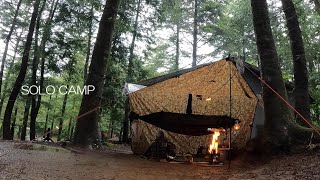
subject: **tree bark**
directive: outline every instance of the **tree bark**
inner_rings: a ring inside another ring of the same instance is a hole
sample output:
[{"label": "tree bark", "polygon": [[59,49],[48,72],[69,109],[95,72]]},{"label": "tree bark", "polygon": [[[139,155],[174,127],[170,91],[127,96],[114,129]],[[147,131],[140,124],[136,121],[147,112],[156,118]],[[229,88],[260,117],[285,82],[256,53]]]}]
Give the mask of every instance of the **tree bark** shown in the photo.
[{"label": "tree bark", "polygon": [[73,125],[71,129],[70,137],[69,137],[71,141],[73,139],[73,135],[74,127]]},{"label": "tree bark", "polygon": [[17,22],[17,18],[20,8],[22,1],[23,0],[19,0],[17,6],[12,23],[8,34],[5,40],[5,45],[4,52],[2,57],[0,73],[0,94],[2,94],[2,87],[4,66],[6,61],[6,57],[7,55],[8,49],[12,34],[13,34],[14,29]]},{"label": "tree bark", "polygon": [[19,127],[17,134],[18,134],[18,139],[22,138],[21,137],[21,129],[22,129],[21,125],[17,126]]},{"label": "tree bark", "polygon": [[47,127],[48,123],[49,115],[51,108],[51,101],[52,95],[50,95],[49,100],[49,107],[47,108],[47,112],[45,122],[44,133],[48,132],[47,131]]},{"label": "tree bark", "polygon": [[91,47],[92,31],[93,26],[92,25],[94,15],[94,11],[93,4],[92,4],[90,12],[90,20],[88,28],[89,30],[88,39],[87,48],[86,59],[84,69],[84,84],[86,81],[88,71],[88,67],[90,58]]},{"label": "tree bark", "polygon": [[[70,131],[73,124],[72,122],[73,118],[71,116],[69,120],[68,131],[67,130],[68,134],[67,132],[68,137],[67,135],[68,138],[71,137],[71,132]],[[75,108],[75,105],[76,99],[74,96],[73,100],[73,104],[72,107]]]},{"label": "tree bark", "polygon": [[[51,136],[52,138],[54,131],[54,118],[52,118],[51,123],[51,132],[52,130]],[[55,114],[55,111],[52,113]]]},{"label": "tree bark", "polygon": [[68,126],[68,130],[67,133],[68,131],[67,136],[68,138],[71,137],[71,133],[70,130],[71,132],[72,121],[72,117],[70,117]]},{"label": "tree bark", "polygon": [[[39,33],[41,16],[45,6],[46,2],[46,0],[44,0],[41,7],[37,17],[35,33],[34,44],[34,57],[32,63],[32,74],[30,87],[34,86],[35,87],[37,86],[37,74],[39,59],[39,44],[38,46],[39,37],[38,39]],[[36,134],[35,125],[36,127],[36,115],[37,97],[38,95],[36,94],[37,88],[32,88],[31,90],[32,94],[31,102],[30,127],[30,139],[34,139]],[[32,90],[35,89],[35,92],[33,91]]]},{"label": "tree bark", "polygon": [[[61,140],[61,136],[63,127],[63,121],[66,108],[68,98],[68,94],[67,92],[64,96],[63,104],[62,106],[61,113],[61,117],[59,122],[59,126],[58,135],[57,141],[60,141]],[[69,85],[67,85],[67,90],[69,89]]]},{"label": "tree bark", "polygon": [[[314,60],[318,59],[317,58],[315,55],[314,59],[312,58],[309,59],[308,67],[308,71],[310,72],[311,76],[312,74],[316,68],[315,65]],[[316,81],[314,81],[316,80],[311,78],[310,81],[310,85],[311,89],[315,89],[317,85]]]},{"label": "tree bark", "polygon": [[40,0],[36,0],[34,3],[34,8],[31,19],[29,27],[29,29],[26,41],[23,54],[22,61],[19,73],[17,78],[15,82],[11,93],[6,107],[3,123],[3,139],[6,139],[5,140],[10,138],[10,125],[12,112],[14,104],[22,86],[23,81],[24,81],[27,69],[29,59],[29,55],[31,47],[33,37],[34,30],[35,28],[38,11]]},{"label": "tree bark", "polygon": [[14,132],[16,124],[16,121],[18,108],[16,106],[15,111],[12,124],[11,127],[11,140],[15,139],[14,138]]},{"label": "tree bark", "polygon": [[21,133],[21,138],[20,136],[21,141],[25,141],[26,134],[26,130],[27,128],[29,115],[31,103],[31,97],[29,94],[26,99],[26,102],[24,112],[23,123]]},{"label": "tree bark", "polygon": [[[306,60],[303,40],[302,35],[300,28],[297,14],[292,0],[281,0],[284,11],[285,16],[291,45],[291,50],[293,59],[294,73],[294,83],[295,89],[294,87],[295,108],[300,114],[310,121],[310,105],[308,77],[308,73]],[[296,116],[297,123],[303,126],[309,126],[303,119],[298,116]]]},{"label": "tree bark", "polygon": [[[112,116],[111,116],[109,124],[109,129],[108,127],[109,130],[107,131],[111,134],[109,134],[109,138],[112,138],[113,136],[113,120]],[[113,108],[111,112],[112,114],[113,112]]]},{"label": "tree bark", "polygon": [[87,95],[84,93],[79,113],[79,116],[85,113],[89,113],[84,116],[78,118],[76,125],[74,137],[74,144],[79,145],[86,146],[92,143],[96,139],[97,135],[97,122],[99,118],[99,114],[98,109],[101,105],[101,98],[102,96],[105,78],[107,62],[109,58],[112,41],[112,36],[115,22],[119,6],[120,0],[107,0],[104,9],[99,25],[98,33],[95,45],[93,51],[88,76],[86,81],[86,85],[93,85],[95,88],[95,90]]},{"label": "tree bark", "polygon": [[[256,39],[257,44],[258,52],[260,56],[262,75],[263,80],[267,83],[287,101],[287,94],[282,76],[277,53],[271,29],[266,0],[251,0],[253,19],[254,28]],[[288,108],[269,88],[264,85],[263,88],[264,112],[265,112],[265,137],[268,142],[274,147],[280,146],[288,144],[289,136],[286,130],[288,129],[287,122],[290,118],[290,114]]]},{"label": "tree bark", "polygon": [[193,19],[194,17],[193,28],[193,53],[192,55],[193,59],[192,63],[192,67],[195,67],[197,64],[197,47],[198,37],[197,39],[198,33],[198,0],[195,0],[194,3],[194,15]]},{"label": "tree bark", "polygon": [[176,47],[175,62],[175,71],[178,71],[179,69],[179,65],[180,49],[180,27],[181,29],[180,25],[181,27],[180,22],[180,18],[176,24]]},{"label": "tree bark", "polygon": [[[137,34],[138,27],[139,21],[138,22],[139,18],[141,5],[141,0],[138,0],[137,8],[136,13],[135,19],[134,28],[132,32],[132,39],[130,49],[129,59],[127,76],[126,81],[128,82],[132,82],[133,80],[134,64],[133,59],[134,61],[134,52],[135,42]],[[127,143],[129,139],[129,125],[128,112],[129,110],[128,97],[126,97],[125,110],[124,118],[123,123],[123,135],[122,139],[124,143]]]}]

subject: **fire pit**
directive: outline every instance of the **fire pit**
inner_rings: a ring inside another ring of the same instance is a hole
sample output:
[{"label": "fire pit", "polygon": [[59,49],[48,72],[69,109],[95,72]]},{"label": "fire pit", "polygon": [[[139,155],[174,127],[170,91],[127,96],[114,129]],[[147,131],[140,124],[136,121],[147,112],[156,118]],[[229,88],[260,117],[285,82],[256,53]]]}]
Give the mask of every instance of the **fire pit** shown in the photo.
[{"label": "fire pit", "polygon": [[[230,157],[231,145],[231,132],[232,126],[229,126],[229,143],[228,148],[222,147],[224,148],[220,149],[224,151],[220,152],[219,151],[219,144],[218,139],[221,133],[225,133],[227,131],[223,128],[216,129],[214,128],[209,128],[207,129],[208,131],[213,133],[212,136],[211,142],[209,146],[208,151],[210,155],[209,165],[214,165],[218,164],[222,165],[223,163],[220,158],[221,158],[221,152],[222,154],[222,159],[225,160],[226,155],[226,151],[228,151],[229,155],[229,168],[231,159],[230,161],[231,155]],[[234,126],[233,124],[233,128],[236,132],[237,131],[240,129],[240,124],[239,126],[240,121],[238,120],[236,120]]]}]

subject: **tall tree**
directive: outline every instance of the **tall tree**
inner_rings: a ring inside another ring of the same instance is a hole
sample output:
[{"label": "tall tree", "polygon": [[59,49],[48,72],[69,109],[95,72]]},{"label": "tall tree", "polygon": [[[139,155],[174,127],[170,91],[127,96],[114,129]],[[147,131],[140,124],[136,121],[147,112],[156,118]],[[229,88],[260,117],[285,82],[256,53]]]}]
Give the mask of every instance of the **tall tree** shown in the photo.
[{"label": "tall tree", "polygon": [[198,35],[198,0],[194,0],[194,9],[193,26],[193,46],[192,63],[192,67],[195,67],[197,64],[197,49],[198,37],[197,39]]},{"label": "tall tree", "polygon": [[182,4],[181,1],[175,1],[173,5],[172,10],[173,11],[171,16],[173,15],[172,19],[175,27],[175,57],[174,66],[174,70],[177,71],[179,70],[180,48],[180,36],[182,25],[182,6],[181,8]]},{"label": "tall tree", "polygon": [[92,3],[90,11],[90,18],[88,26],[89,31],[87,45],[86,59],[84,69],[84,84],[85,82],[87,77],[89,61],[90,57],[91,49],[91,45],[92,33],[93,27],[94,11],[94,7]]},{"label": "tall tree", "polygon": [[[292,0],[281,0],[284,12],[286,19],[289,37],[290,38],[292,57],[293,57],[294,75],[294,89],[295,107],[297,111],[307,119],[310,120],[310,102],[309,93],[308,74],[306,58],[305,53],[303,40],[301,30],[299,24],[298,18],[294,4]],[[297,115],[297,122],[304,126],[309,126],[306,122]]]},{"label": "tall tree", "polygon": [[139,16],[141,8],[141,0],[138,0],[136,11],[135,19],[133,28],[132,33],[132,38],[130,47],[129,58],[128,68],[127,79],[128,82],[131,82],[133,79],[134,61],[133,63],[134,57],[134,51],[136,39],[138,31],[139,20]]},{"label": "tall tree", "polygon": [[[23,31],[21,31],[21,32],[18,37],[17,37],[15,46],[14,50],[14,54],[12,59],[9,63],[8,71],[5,76],[6,81],[4,82],[3,89],[3,91],[5,92],[1,93],[0,104],[0,118],[2,113],[2,108],[7,94],[6,91],[9,84],[9,81],[11,74],[12,76],[14,65],[15,62],[18,49],[21,39],[21,37],[23,33]],[[1,128],[1,130],[0,133],[2,130]]]},{"label": "tall tree", "polygon": [[24,49],[21,66],[20,69],[18,76],[15,82],[7,104],[3,121],[3,139],[9,139],[10,137],[10,125],[12,112],[14,104],[22,86],[26,73],[29,59],[29,55],[31,47],[33,36],[34,31],[36,23],[37,15],[38,17],[39,6],[40,0],[35,0],[34,4],[33,11],[31,18],[27,37]]},{"label": "tall tree", "polygon": [[176,27],[176,50],[175,59],[174,70],[177,71],[179,70],[179,66],[180,50],[180,31],[181,27],[180,22],[177,22]]},{"label": "tall tree", "polygon": [[[42,1],[42,5],[39,11],[36,23],[35,33],[34,42],[34,56],[32,62],[32,71],[30,87],[35,87],[35,88],[31,88],[32,95],[31,98],[31,109],[30,128],[30,139],[34,139],[36,134],[35,129],[35,111],[37,100],[36,101],[37,93],[37,88],[36,88],[37,84],[37,74],[39,58],[39,47],[38,43],[39,39],[39,33],[41,16],[46,4],[46,0]],[[32,91],[32,90],[36,89],[34,90],[36,91]]]},{"label": "tall tree", "polygon": [[[134,24],[132,32],[132,38],[130,47],[129,58],[127,75],[127,79],[126,77],[127,82],[131,82],[132,84],[134,72],[134,50],[136,38],[138,31],[139,16],[141,8],[141,0],[138,0],[136,11]],[[124,142],[128,142],[129,126],[128,112],[129,110],[129,101],[127,97],[125,107],[125,113],[123,123],[123,134],[122,141]]]},{"label": "tall tree", "polygon": [[[267,83],[277,92],[284,98],[287,99],[287,95],[280,67],[276,48],[271,29],[269,17],[268,12],[268,8],[266,0],[251,0],[251,1],[254,29],[256,37],[256,41],[258,50],[260,56],[262,76],[263,80]],[[264,85],[263,92],[264,107],[265,117],[265,133],[268,141],[274,146],[280,146],[288,143],[288,134],[285,130],[287,127],[287,120],[290,119],[290,116],[288,108],[269,88]]]},{"label": "tall tree", "polygon": [[101,105],[101,98],[103,91],[104,82],[104,78],[111,47],[112,41],[112,36],[115,22],[120,2],[120,0],[107,0],[105,5],[101,19],[99,25],[98,33],[92,55],[88,76],[86,80],[86,85],[93,85],[95,88],[95,90],[87,95],[84,94],[83,97],[79,113],[80,118],[77,119],[76,127],[74,137],[74,143],[79,145],[86,146],[95,140],[97,136],[99,113],[98,109]]},{"label": "tall tree", "polygon": [[9,32],[5,40],[5,45],[4,52],[2,57],[0,73],[0,95],[2,92],[2,82],[4,67],[6,60],[6,58],[10,41],[11,39],[11,37],[15,28],[16,22],[17,24],[17,19],[20,8],[22,1],[23,0],[19,0],[17,6],[14,16]]},{"label": "tall tree", "polygon": [[[40,107],[41,103],[41,94],[44,88],[43,89],[44,80],[45,58],[44,54],[45,48],[47,42],[50,37],[50,35],[52,24],[53,19],[59,0],[55,1],[53,1],[50,10],[49,15],[44,26],[44,30],[40,45],[38,48],[38,39],[36,35],[35,38],[35,50],[32,68],[32,85],[37,85],[37,74],[39,60],[41,59],[40,68],[40,80],[39,84],[40,90],[41,92],[37,94],[32,96],[32,101],[30,119],[30,139],[34,139],[36,134],[35,130],[36,120]],[[46,1],[43,1],[43,6],[41,7],[37,21],[37,25],[36,32],[39,29],[41,16],[43,10],[46,3]],[[36,33],[37,36],[37,32]]]}]

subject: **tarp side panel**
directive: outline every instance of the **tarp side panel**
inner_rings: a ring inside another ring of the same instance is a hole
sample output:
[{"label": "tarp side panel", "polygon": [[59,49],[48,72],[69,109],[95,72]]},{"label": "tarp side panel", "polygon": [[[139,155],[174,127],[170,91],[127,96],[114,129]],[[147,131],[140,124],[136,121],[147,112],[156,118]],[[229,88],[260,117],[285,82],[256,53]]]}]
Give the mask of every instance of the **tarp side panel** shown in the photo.
[{"label": "tarp side panel", "polygon": [[178,134],[166,131],[140,120],[135,120],[132,124],[132,149],[135,154],[143,154],[156,138],[156,136],[160,130],[164,132],[165,136],[168,140],[176,145],[177,153],[183,154],[188,153],[196,154],[197,150],[200,145],[207,146],[207,145],[211,138],[211,135],[201,136],[190,136]]}]

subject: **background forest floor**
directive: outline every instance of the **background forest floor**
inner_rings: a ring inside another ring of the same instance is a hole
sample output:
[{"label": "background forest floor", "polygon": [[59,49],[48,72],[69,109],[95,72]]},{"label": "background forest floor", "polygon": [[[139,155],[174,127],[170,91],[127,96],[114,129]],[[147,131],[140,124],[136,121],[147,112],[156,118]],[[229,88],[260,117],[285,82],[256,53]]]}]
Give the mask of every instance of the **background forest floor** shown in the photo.
[{"label": "background forest floor", "polygon": [[143,159],[128,152],[125,147],[116,145],[106,152],[100,152],[74,153],[68,150],[58,147],[29,144],[25,145],[17,142],[0,142],[0,179],[320,179],[320,152],[306,153],[301,153],[288,156],[283,156],[280,158],[274,158],[266,164],[257,161],[252,164],[244,163],[239,160],[232,161],[231,169],[227,169],[227,166],[221,167],[206,167],[194,165],[180,164],[174,164],[152,161]]}]

